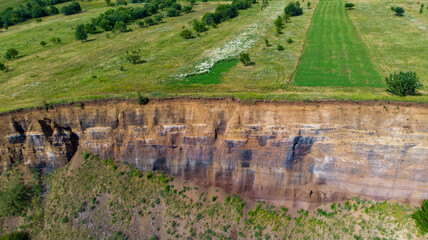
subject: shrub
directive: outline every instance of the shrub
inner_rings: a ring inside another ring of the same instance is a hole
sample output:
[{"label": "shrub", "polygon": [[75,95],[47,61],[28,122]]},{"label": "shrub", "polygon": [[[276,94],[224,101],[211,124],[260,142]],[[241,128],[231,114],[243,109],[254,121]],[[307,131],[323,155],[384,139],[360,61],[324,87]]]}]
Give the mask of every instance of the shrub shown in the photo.
[{"label": "shrub", "polygon": [[287,43],[291,44],[292,42],[293,44],[293,40],[290,38],[288,38],[287,41]]},{"label": "shrub", "polygon": [[286,13],[284,13],[283,16],[284,22],[287,23],[288,23],[290,19],[290,15]]},{"label": "shrub", "polygon": [[156,22],[152,19],[154,18],[149,18],[151,17],[144,19],[144,25],[147,26],[151,26],[156,24]]},{"label": "shrub", "polygon": [[10,181],[2,191],[0,191],[0,216],[11,216],[20,215],[23,211],[23,210],[29,206],[31,198],[31,195],[29,190],[19,179],[15,178]]},{"label": "shrub", "polygon": [[311,3],[312,2],[307,2],[307,8],[310,9]]},{"label": "shrub", "polygon": [[9,70],[8,66],[3,63],[0,62],[0,71],[4,72],[8,72]]},{"label": "shrub", "polygon": [[127,32],[128,30],[126,24],[122,21],[117,21],[114,26],[113,30],[121,32]]},{"label": "shrub", "polygon": [[276,20],[274,22],[275,27],[278,34],[282,33],[282,29],[284,26],[284,19],[283,21],[282,17],[278,16]]},{"label": "shrub", "polygon": [[240,53],[240,61],[244,64],[242,65],[247,66],[249,65],[251,60],[250,61],[250,57],[248,53]]},{"label": "shrub", "polygon": [[279,51],[283,51],[285,49],[282,45],[278,44],[277,49]]},{"label": "shrub", "polygon": [[428,199],[427,199],[423,201],[421,205],[421,208],[419,209],[410,216],[415,220],[416,224],[416,225],[421,233],[424,235],[427,233],[428,233]]},{"label": "shrub", "polygon": [[208,30],[208,28],[204,22],[203,21],[199,21],[195,19],[192,22],[193,28],[196,32],[201,33],[199,32],[204,32]]},{"label": "shrub", "polygon": [[192,10],[193,6],[192,5],[188,5],[183,7],[183,12],[188,13],[190,13]]},{"label": "shrub", "polygon": [[44,41],[40,41],[40,45],[44,47],[48,44]]},{"label": "shrub", "polygon": [[167,11],[166,15],[169,17],[176,17],[180,15],[180,11],[176,9],[171,8],[170,7]]},{"label": "shrub", "polygon": [[54,37],[50,38],[50,41],[55,44],[58,44],[62,42],[62,40],[58,37]]},{"label": "shrub", "polygon": [[9,233],[4,235],[0,237],[0,240],[28,240],[30,239],[27,233],[23,232],[12,232],[14,233]]},{"label": "shrub", "polygon": [[156,15],[154,16],[154,20],[159,23],[160,22],[162,21],[163,17],[163,15],[161,14]]},{"label": "shrub", "polygon": [[354,9],[353,8],[355,5],[352,3],[345,3],[345,8],[348,10]]},{"label": "shrub", "polygon": [[9,60],[13,59],[17,57],[19,53],[18,50],[17,50],[14,48],[10,48],[9,50],[8,48],[4,56],[4,57]]},{"label": "shrub", "polygon": [[81,7],[78,2],[73,1],[72,3],[68,5],[61,8],[61,13],[65,15],[70,15],[75,14],[81,12]]},{"label": "shrub", "polygon": [[180,34],[180,36],[184,39],[189,39],[194,38],[193,34],[192,33],[189,29],[183,29]]},{"label": "shrub", "polygon": [[133,50],[129,52],[128,50],[126,53],[126,60],[131,63],[133,64],[137,64],[142,63],[142,59],[141,61],[142,56],[140,54],[140,50]]},{"label": "shrub", "polygon": [[422,88],[423,86],[421,82],[420,84],[419,78],[415,72],[401,72],[401,71],[398,73],[390,74],[390,76],[385,79],[387,87],[387,91],[393,94],[400,95],[398,96],[414,95],[416,94],[416,90]]},{"label": "shrub", "polygon": [[396,7],[392,10],[396,13],[397,16],[403,16],[405,11],[402,7]]},{"label": "shrub", "polygon": [[270,47],[271,45],[268,39],[265,39],[265,43],[266,47]]},{"label": "shrub", "polygon": [[66,216],[61,219],[61,223],[68,223],[69,221],[68,217]]},{"label": "shrub", "polygon": [[290,16],[298,16],[303,14],[303,10],[300,6],[300,3],[298,2],[294,3],[290,3],[284,8],[284,12]]},{"label": "shrub", "polygon": [[141,96],[140,92],[139,94],[138,92],[138,97],[137,101],[138,99],[138,104],[142,105],[146,105],[149,101],[150,100],[146,97]]}]

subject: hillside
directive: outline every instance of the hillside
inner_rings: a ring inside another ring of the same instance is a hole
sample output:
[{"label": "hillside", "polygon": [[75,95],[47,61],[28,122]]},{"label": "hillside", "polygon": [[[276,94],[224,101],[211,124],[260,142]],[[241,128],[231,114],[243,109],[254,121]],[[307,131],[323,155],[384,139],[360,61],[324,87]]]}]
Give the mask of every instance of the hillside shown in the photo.
[{"label": "hillside", "polygon": [[377,202],[366,199],[355,197],[348,201],[329,205],[324,205],[312,211],[296,210],[241,198],[234,195],[226,195],[221,189],[196,186],[191,182],[173,178],[161,173],[146,172],[142,174],[134,168],[111,160],[102,160],[96,155],[81,153],[69,165],[57,170],[51,177],[41,178],[36,169],[31,171],[19,165],[13,166],[2,175],[3,188],[8,187],[6,179],[17,178],[21,184],[33,185],[22,177],[33,177],[42,185],[50,189],[43,202],[39,200],[40,196],[34,196],[31,205],[22,209],[22,216],[8,217],[0,216],[0,225],[3,233],[17,229],[28,232],[33,239],[254,239],[380,239],[386,238],[401,239],[423,239],[417,233],[414,223],[408,216],[415,208],[397,203]]}]

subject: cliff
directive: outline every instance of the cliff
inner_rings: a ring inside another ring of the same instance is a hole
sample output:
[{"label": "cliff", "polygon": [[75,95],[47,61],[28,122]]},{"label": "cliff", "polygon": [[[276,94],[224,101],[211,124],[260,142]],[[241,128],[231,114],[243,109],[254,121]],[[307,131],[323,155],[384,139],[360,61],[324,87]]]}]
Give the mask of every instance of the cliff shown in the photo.
[{"label": "cliff", "polygon": [[40,167],[49,172],[68,163],[79,148],[100,154],[104,158],[112,158],[132,164],[143,170],[162,170],[179,177],[192,180],[207,186],[223,187],[226,191],[280,204],[311,208],[325,202],[342,200],[354,195],[361,195],[379,200],[394,200],[416,204],[428,197],[428,105],[421,104],[369,102],[356,103],[346,102],[329,102],[307,103],[241,102],[230,100],[173,99],[151,101],[146,105],[139,105],[132,101],[118,100],[91,102],[81,105],[62,105],[49,110],[28,110],[0,115],[0,172],[8,164],[21,159],[27,165]]}]

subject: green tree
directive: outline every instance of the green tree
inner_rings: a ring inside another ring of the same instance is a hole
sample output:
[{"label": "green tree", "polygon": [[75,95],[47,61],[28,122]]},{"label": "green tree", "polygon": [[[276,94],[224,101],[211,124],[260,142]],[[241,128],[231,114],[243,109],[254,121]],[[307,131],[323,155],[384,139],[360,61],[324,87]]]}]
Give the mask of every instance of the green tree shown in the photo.
[{"label": "green tree", "polygon": [[284,8],[284,12],[291,16],[291,17],[296,16],[302,15],[303,14],[303,10],[300,6],[300,3],[298,2],[294,2],[296,3],[290,3]]},{"label": "green tree", "polygon": [[286,13],[284,13],[283,16],[284,22],[287,23],[290,21],[290,15]]},{"label": "green tree", "polygon": [[410,216],[415,220],[416,224],[416,225],[421,233],[424,235],[427,233],[428,233],[428,199],[426,199],[422,202],[421,207],[420,209],[419,209]]},{"label": "green tree", "polygon": [[180,15],[180,11],[176,9],[172,8],[170,8],[169,10],[168,8],[166,15],[169,17],[176,17]]},{"label": "green tree", "polygon": [[105,0],[106,4],[109,6],[110,6],[111,0]]},{"label": "green tree", "polygon": [[95,25],[91,23],[87,23],[86,25],[85,23],[85,32],[88,33],[92,34],[96,33],[96,29]]},{"label": "green tree", "polygon": [[117,21],[114,26],[113,30],[123,32],[127,32],[128,30],[125,23],[122,21]]},{"label": "green tree", "polygon": [[40,41],[40,45],[44,47],[48,44],[44,41]]},{"label": "green tree", "polygon": [[10,48],[9,50],[8,48],[4,56],[4,57],[9,60],[13,59],[17,57],[19,53],[18,50],[17,50],[14,48]]},{"label": "green tree", "polygon": [[274,22],[275,27],[278,34],[281,34],[282,32],[282,30],[285,24],[284,25],[284,21],[282,17],[278,16],[276,20]]},{"label": "green tree", "polygon": [[405,11],[402,7],[395,7],[394,9],[394,13],[395,12],[397,16],[403,16]]},{"label": "green tree", "polygon": [[81,24],[77,26],[75,32],[75,36],[76,40],[85,41],[88,37],[87,33],[85,31],[85,26],[82,24]]},{"label": "green tree", "polygon": [[385,80],[387,87],[387,91],[393,94],[400,95],[398,96],[414,95],[416,94],[416,90],[422,88],[423,86],[421,82],[420,84],[419,78],[415,72],[401,72],[397,73],[390,74],[390,76],[385,78]]},{"label": "green tree", "polygon": [[310,9],[311,3],[312,2],[307,2],[307,8]]},{"label": "green tree", "polygon": [[250,63],[251,62],[250,57],[248,53],[240,53],[240,60],[243,64],[244,66],[248,66]]},{"label": "green tree", "polygon": [[345,3],[345,8],[348,10],[354,9],[353,8],[355,5],[352,3]]}]

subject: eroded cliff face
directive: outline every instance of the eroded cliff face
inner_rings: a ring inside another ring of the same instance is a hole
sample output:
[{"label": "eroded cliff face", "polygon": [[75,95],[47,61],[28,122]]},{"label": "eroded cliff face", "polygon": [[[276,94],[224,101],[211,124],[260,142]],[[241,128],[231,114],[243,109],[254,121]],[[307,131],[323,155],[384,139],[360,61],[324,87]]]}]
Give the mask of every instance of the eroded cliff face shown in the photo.
[{"label": "eroded cliff face", "polygon": [[428,197],[428,105],[414,104],[390,104],[375,102],[352,103],[344,102],[298,103],[275,103],[269,102],[245,103],[229,100],[176,99],[172,100],[154,100],[145,106],[129,101],[105,101],[88,103],[81,107],[73,105],[59,106],[50,110],[30,110],[0,115],[0,161],[2,170],[8,163],[21,159],[26,164],[42,167],[48,172],[68,163],[79,148],[100,154],[104,158],[112,158],[132,164],[143,170],[160,170],[209,186],[221,187],[228,191],[275,203],[303,207],[314,207],[321,203],[342,200],[354,195],[361,195],[380,200],[394,200],[416,204]]}]

